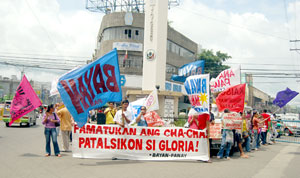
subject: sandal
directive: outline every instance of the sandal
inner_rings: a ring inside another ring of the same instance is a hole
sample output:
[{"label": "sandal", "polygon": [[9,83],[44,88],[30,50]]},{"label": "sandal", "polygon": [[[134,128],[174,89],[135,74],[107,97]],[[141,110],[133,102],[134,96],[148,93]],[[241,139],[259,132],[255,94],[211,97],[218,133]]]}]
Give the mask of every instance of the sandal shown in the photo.
[{"label": "sandal", "polygon": [[51,155],[49,154],[45,154],[45,157],[49,157]]},{"label": "sandal", "polygon": [[55,156],[59,157],[63,157],[59,154]]}]

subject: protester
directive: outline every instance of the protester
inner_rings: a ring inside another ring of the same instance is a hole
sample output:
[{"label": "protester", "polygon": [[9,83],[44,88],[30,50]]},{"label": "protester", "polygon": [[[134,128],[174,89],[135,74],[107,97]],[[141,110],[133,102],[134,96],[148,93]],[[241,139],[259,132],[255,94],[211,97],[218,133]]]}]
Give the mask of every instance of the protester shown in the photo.
[{"label": "protester", "polygon": [[248,131],[250,142],[250,149],[251,147],[251,143],[253,140],[253,128],[252,115],[252,111],[247,111],[246,118],[248,127]]},{"label": "protester", "polygon": [[270,116],[271,115],[267,114],[267,110],[265,109],[264,109],[262,114],[260,115],[263,117],[264,121],[264,126],[263,126],[261,135],[262,137],[262,145],[265,145],[266,147],[267,143],[267,132],[270,127],[270,123],[271,121]]},{"label": "protester", "polygon": [[[189,114],[188,122],[190,126],[191,129],[202,130],[206,129],[207,141],[209,153],[208,154],[210,158],[210,149],[209,137],[210,137],[209,133],[210,115],[206,113],[198,113],[192,108],[193,109],[190,109],[188,116]],[[212,162],[211,159],[210,159],[206,162],[210,163]]]},{"label": "protester", "polygon": [[131,112],[128,111],[127,108],[129,104],[129,101],[127,100],[123,100],[121,103],[122,107],[121,110],[117,111],[115,116],[114,119],[115,122],[122,127],[127,127],[130,122],[131,122],[132,116]]},{"label": "protester", "polygon": [[245,142],[245,146],[246,152],[251,152],[250,141],[249,131],[249,127],[247,119],[247,117],[248,116],[244,115],[242,117],[243,121],[242,119],[243,123],[242,130],[242,137],[244,138]]},{"label": "protester", "polygon": [[[223,127],[222,132],[223,132],[222,137],[222,141],[220,149],[217,155],[218,160],[223,158],[224,150],[225,148],[226,150],[225,155],[224,157],[228,159],[229,160],[230,160],[229,153],[230,155],[231,145],[233,142],[233,132],[231,130],[225,129]],[[225,109],[224,112],[225,113],[230,113],[229,109]],[[224,119],[222,115],[222,124],[224,127],[223,119]]]},{"label": "protester", "polygon": [[108,102],[108,105],[109,107],[105,109],[104,113],[106,117],[106,124],[115,124],[114,118],[117,111],[115,107],[113,102]]},{"label": "protester", "polygon": [[[244,152],[242,146],[242,130],[239,129],[235,130],[234,128],[233,132],[234,138],[235,136],[235,142],[236,140],[240,153],[240,157],[244,158],[248,158],[248,157]],[[243,117],[244,117],[242,113],[240,113],[242,118]],[[241,124],[243,130],[243,121]],[[246,130],[247,132],[247,127]]]},{"label": "protester", "polygon": [[275,138],[277,138],[278,134],[276,130],[277,121],[276,120],[276,114],[273,114],[273,117],[271,117],[271,126],[272,124],[270,131],[271,129],[271,140],[273,143],[273,144],[277,143],[275,141]]},{"label": "protester", "polygon": [[148,126],[146,121],[144,117],[145,113],[146,115],[146,111],[147,111],[145,106],[141,106],[139,115],[137,117],[135,122],[137,123],[137,126],[142,126],[147,127]]},{"label": "protester", "polygon": [[54,149],[54,152],[56,156],[61,157],[59,147],[57,141],[57,133],[55,123],[60,123],[59,117],[58,117],[54,111],[54,108],[52,104],[50,105],[49,105],[45,114],[43,118],[42,124],[45,126],[44,135],[45,133],[46,145],[46,154],[45,156],[47,157],[51,155],[51,149],[50,145],[51,139],[52,138],[53,145]]},{"label": "protester", "polygon": [[65,107],[61,109],[57,112],[57,114],[60,119],[60,126],[62,139],[64,151],[66,152],[70,151],[69,148],[69,143],[70,137],[72,130],[73,123],[71,114],[70,113],[66,107]]},{"label": "protester", "polygon": [[[54,106],[54,111],[56,114],[58,110],[62,108],[60,108],[60,103],[56,103]],[[60,126],[58,126],[56,127],[57,135],[58,136],[60,136]]]},{"label": "protester", "polygon": [[260,121],[259,119],[259,115],[257,111],[254,111],[253,114],[252,118],[253,130],[253,136],[252,149],[254,150],[258,150],[260,146],[259,143],[260,136],[259,131],[259,127],[258,125]]},{"label": "protester", "polygon": [[[212,106],[210,103],[209,108],[210,118],[209,119],[210,125],[214,125],[215,123],[215,117],[213,113],[211,112],[212,110]],[[208,136],[209,140],[209,145],[210,157],[212,157],[212,151],[211,153],[212,147],[212,139],[209,137]]]}]

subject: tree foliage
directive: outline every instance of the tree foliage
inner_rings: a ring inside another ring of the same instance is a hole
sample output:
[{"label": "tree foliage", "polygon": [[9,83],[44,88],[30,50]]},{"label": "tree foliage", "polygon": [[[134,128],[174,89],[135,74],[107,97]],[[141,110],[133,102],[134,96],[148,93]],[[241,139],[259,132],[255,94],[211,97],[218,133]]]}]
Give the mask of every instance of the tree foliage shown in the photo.
[{"label": "tree foliage", "polygon": [[212,78],[216,78],[220,72],[231,67],[228,66],[226,65],[223,65],[223,61],[224,62],[232,57],[227,54],[219,51],[218,50],[215,54],[213,51],[214,50],[208,50],[204,49],[198,56],[197,60],[204,60],[205,62],[204,74],[205,73],[210,73],[210,77]]}]

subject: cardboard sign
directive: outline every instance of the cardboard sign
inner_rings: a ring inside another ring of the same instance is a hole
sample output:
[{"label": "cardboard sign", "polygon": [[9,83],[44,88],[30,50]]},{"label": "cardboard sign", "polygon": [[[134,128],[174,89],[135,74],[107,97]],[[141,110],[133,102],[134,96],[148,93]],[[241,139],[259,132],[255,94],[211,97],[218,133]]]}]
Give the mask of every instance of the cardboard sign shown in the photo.
[{"label": "cardboard sign", "polygon": [[215,139],[221,139],[222,137],[221,131],[222,129],[222,124],[220,123],[215,123],[214,125],[210,124],[210,138]]},{"label": "cardboard sign", "polygon": [[239,113],[231,112],[233,113],[224,113],[223,118],[224,129],[225,129],[234,130],[232,129],[241,130],[242,128],[242,118]]}]

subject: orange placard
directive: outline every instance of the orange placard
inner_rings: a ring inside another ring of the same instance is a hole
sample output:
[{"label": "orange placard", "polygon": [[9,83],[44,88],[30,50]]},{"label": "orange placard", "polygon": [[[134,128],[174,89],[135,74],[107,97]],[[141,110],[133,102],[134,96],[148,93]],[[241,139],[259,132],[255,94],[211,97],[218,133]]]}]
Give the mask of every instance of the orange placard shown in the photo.
[{"label": "orange placard", "polygon": [[210,138],[214,139],[218,139],[222,138],[221,131],[222,127],[222,124],[220,123],[215,123],[214,125],[210,124]]},{"label": "orange placard", "polygon": [[156,127],[163,126],[164,124],[164,123],[157,113],[155,111],[151,111],[149,112],[144,115],[144,119],[145,119],[148,125],[148,127]]}]

